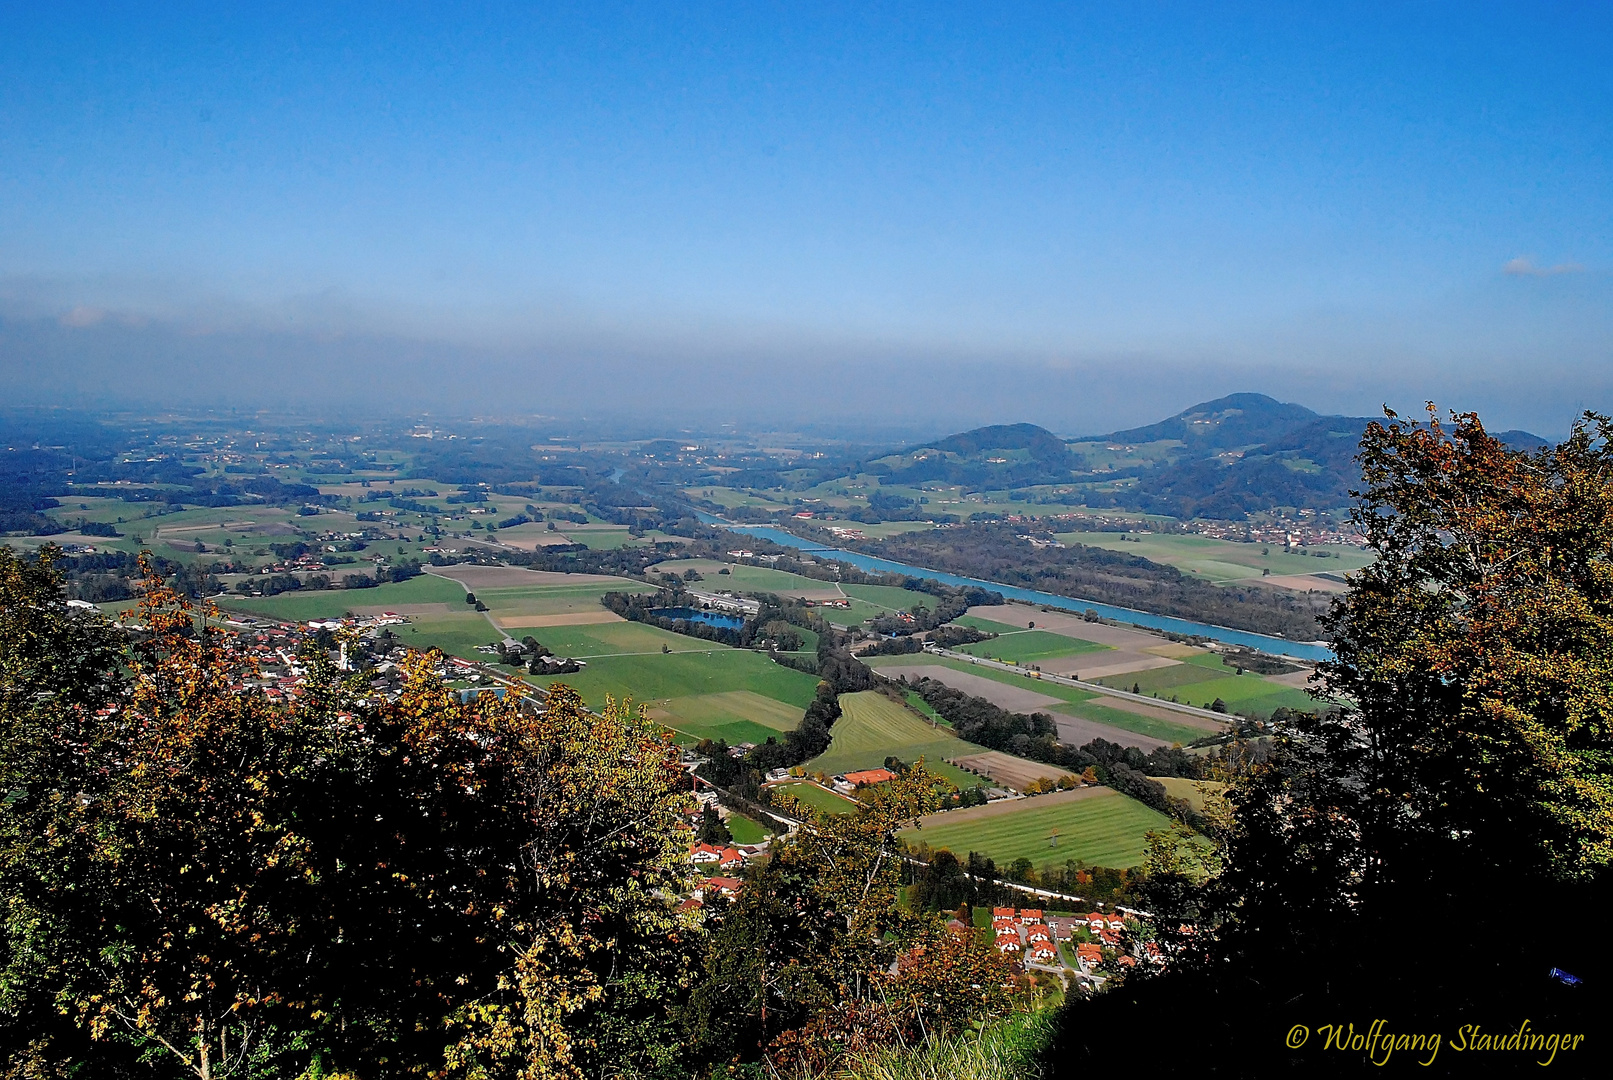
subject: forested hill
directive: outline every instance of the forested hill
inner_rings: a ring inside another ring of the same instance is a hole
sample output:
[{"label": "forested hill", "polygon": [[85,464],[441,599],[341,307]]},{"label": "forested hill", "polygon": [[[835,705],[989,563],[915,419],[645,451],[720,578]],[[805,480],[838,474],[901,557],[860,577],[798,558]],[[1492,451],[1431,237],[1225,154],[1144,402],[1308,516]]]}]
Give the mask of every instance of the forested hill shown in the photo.
[{"label": "forested hill", "polygon": [[[1088,503],[1184,517],[1239,519],[1248,513],[1283,506],[1328,508],[1347,504],[1351,486],[1360,480],[1355,458],[1362,435],[1374,418],[1321,415],[1300,405],[1281,402],[1259,393],[1241,393],[1198,404],[1155,424],[1074,441],[1074,448],[1099,447],[1142,458],[1135,462],[1124,459],[1115,466],[1117,475],[1136,477],[1135,483],[1094,492]],[[1496,436],[1516,449],[1533,449],[1546,445],[1545,440],[1525,431],[1505,431]]]},{"label": "forested hill", "polygon": [[[1358,474],[1354,460],[1362,434],[1373,418],[1326,415],[1258,393],[1239,393],[1195,405],[1174,416],[1146,426],[1068,440],[1033,424],[992,425],[853,462],[825,463],[798,482],[808,485],[861,472],[878,477],[882,485],[916,486],[934,481],[984,490],[1056,485],[1072,487],[1087,505],[1190,517],[1241,519],[1249,513],[1284,507],[1334,508],[1345,505]],[[1497,437],[1514,448],[1533,449],[1546,444],[1541,438],[1524,431],[1506,431]],[[778,477],[745,477],[759,487],[783,486]]]}]

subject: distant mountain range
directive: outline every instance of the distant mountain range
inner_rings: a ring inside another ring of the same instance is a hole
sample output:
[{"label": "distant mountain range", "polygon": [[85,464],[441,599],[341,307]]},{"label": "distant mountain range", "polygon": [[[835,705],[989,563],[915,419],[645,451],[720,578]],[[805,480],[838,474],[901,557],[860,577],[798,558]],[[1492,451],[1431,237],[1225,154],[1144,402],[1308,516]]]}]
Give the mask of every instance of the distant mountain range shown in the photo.
[{"label": "distant mountain range", "polygon": [[[883,486],[914,486],[935,480],[980,489],[1008,489],[1058,485],[1088,505],[1189,517],[1241,519],[1249,513],[1281,507],[1335,508],[1347,504],[1360,476],[1354,461],[1362,433],[1373,418],[1325,415],[1257,393],[1238,393],[1193,406],[1176,415],[1147,426],[1068,440],[1032,424],[997,425],[976,429],[855,463],[841,473],[864,472],[879,476]],[[1519,449],[1535,449],[1547,442],[1525,431],[1505,431],[1497,437]]]}]

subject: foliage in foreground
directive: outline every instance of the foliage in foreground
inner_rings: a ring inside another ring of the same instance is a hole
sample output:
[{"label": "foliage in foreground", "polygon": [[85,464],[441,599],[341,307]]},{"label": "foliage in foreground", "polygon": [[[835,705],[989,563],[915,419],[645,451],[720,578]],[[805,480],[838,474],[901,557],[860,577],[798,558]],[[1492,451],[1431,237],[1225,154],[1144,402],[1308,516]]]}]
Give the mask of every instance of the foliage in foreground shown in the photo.
[{"label": "foliage in foreground", "polygon": [[895,1046],[858,1054],[827,1075],[828,1080],[1039,1080],[1045,1073],[1037,1057],[1047,1042],[1051,1025],[1047,1013],[1017,1016],[1009,1022],[987,1026],[982,1031],[941,1038],[928,1038],[914,1046]]},{"label": "foliage in foreground", "polygon": [[[1290,719],[1263,760],[1249,759],[1230,776],[1217,859],[1196,859],[1186,847],[1158,837],[1145,894],[1173,963],[1164,976],[1132,979],[1090,1003],[1069,1006],[1055,1052],[1105,1061],[1116,1045],[1143,1037],[1146,1016],[1192,1001],[1179,1060],[1160,1058],[1187,1073],[1213,1061],[1229,1072],[1357,1070],[1361,1056],[1300,1053],[1284,1041],[1290,1025],[1385,1019],[1394,1031],[1456,1030],[1459,1024],[1596,1032],[1612,969],[1602,924],[1613,895],[1613,422],[1589,415],[1564,444],[1529,455],[1510,451],[1468,414],[1447,429],[1431,411],[1427,424],[1373,424],[1361,444],[1365,487],[1354,519],[1379,559],[1357,574],[1326,620],[1337,659],[1322,667],[1325,693],[1349,707]],[[1499,1058],[1463,1063],[1463,1069],[1503,1066]],[[1552,977],[1553,969],[1570,972],[1581,984]]]},{"label": "foliage in foreground", "polygon": [[402,696],[386,703],[313,644],[298,658],[308,676],[300,694],[283,703],[257,691],[252,666],[212,617],[148,577],[137,622],[121,631],[65,603],[49,550],[35,563],[0,547],[0,873],[0,1048],[9,1076],[307,1077],[682,1077],[767,1058],[794,1068],[829,1069],[848,1055],[961,1030],[1008,1009],[1008,970],[993,948],[901,909],[896,831],[936,803],[945,784],[917,769],[854,815],[818,817],[747,881],[737,904],[712,903],[704,923],[678,910],[692,877],[682,822],[690,785],[666,732],[618,702],[594,715],[569,688],[553,687],[540,709],[516,693],[465,700],[440,685],[437,654],[412,655]]}]

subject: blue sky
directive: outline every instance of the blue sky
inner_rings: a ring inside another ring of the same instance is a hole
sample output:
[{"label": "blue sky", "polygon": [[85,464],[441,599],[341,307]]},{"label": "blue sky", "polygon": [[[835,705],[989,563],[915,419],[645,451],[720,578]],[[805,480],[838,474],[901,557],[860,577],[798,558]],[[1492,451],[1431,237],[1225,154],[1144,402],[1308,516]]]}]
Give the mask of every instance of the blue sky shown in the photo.
[{"label": "blue sky", "polygon": [[313,399],[452,408],[931,417],[936,422],[1031,419],[1071,433],[1146,421],[1213,394],[1252,388],[1333,412],[1429,398],[1556,434],[1578,408],[1613,406],[1609,9],[1550,5],[1212,5],[592,6],[232,7],[6,5],[0,16],[0,370],[28,400],[109,401],[162,391],[220,405]]}]

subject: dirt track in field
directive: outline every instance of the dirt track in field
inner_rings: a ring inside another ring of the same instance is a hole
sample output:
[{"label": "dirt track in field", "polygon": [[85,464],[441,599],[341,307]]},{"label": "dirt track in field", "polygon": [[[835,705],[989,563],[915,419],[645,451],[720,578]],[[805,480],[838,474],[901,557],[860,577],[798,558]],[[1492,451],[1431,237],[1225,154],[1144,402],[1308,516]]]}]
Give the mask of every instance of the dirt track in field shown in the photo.
[{"label": "dirt track in field", "polygon": [[1002,708],[1023,713],[1046,711],[1049,707],[1064,704],[1063,700],[1025,688],[1016,687],[989,678],[958,670],[939,664],[914,664],[882,666],[876,669],[882,674],[894,677],[905,675],[911,679],[927,677],[967,694],[983,698]]},{"label": "dirt track in field", "polygon": [[517,567],[463,565],[432,567],[427,572],[459,582],[470,590],[496,588],[620,583],[625,580],[606,575],[584,574],[570,574],[548,571],[535,571]]}]

